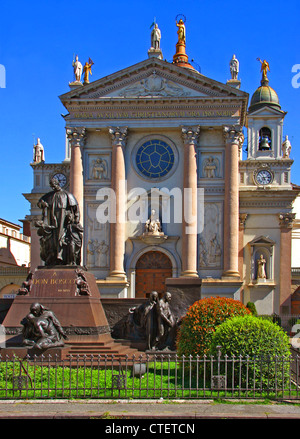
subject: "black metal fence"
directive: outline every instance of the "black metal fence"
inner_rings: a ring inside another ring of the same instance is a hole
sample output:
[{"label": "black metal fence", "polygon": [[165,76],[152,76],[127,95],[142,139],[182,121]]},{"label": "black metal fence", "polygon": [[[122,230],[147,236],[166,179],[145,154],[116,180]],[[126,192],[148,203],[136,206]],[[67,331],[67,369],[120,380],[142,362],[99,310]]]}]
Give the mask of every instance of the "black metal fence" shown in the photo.
[{"label": "black metal fence", "polygon": [[191,357],[180,357],[175,354],[152,354],[121,358],[105,355],[84,355],[72,356],[62,361],[55,356],[27,357],[23,359],[17,358],[0,357],[0,399],[68,399],[72,398],[107,399],[171,399],[258,398],[300,400],[300,358],[298,351],[292,350],[292,355],[288,357],[221,357],[220,352],[217,356]]}]

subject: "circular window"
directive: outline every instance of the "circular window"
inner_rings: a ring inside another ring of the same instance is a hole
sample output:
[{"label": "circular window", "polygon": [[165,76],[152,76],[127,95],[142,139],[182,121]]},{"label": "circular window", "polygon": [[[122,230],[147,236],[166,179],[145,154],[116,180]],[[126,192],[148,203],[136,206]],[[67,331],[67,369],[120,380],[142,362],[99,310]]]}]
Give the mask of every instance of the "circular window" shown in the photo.
[{"label": "circular window", "polygon": [[137,149],[135,160],[138,171],[144,176],[151,179],[157,179],[163,177],[170,172],[174,165],[174,160],[175,158],[173,149],[168,145],[165,141],[157,139],[153,139],[145,142]]}]

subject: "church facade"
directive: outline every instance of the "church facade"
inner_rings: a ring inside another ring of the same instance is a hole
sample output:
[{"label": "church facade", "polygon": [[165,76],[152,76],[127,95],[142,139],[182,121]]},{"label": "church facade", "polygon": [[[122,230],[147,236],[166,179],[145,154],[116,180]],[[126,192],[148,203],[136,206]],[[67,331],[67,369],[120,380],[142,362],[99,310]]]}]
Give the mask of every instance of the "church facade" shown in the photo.
[{"label": "church facade", "polygon": [[261,84],[250,99],[248,94],[240,89],[237,58],[231,60],[231,79],[223,84],[199,73],[188,61],[185,49],[185,26],[179,22],[176,49],[172,64],[163,60],[158,32],[153,36],[147,60],[89,83],[92,62],[83,69],[77,58],[74,64],[75,81],[69,84],[70,90],[59,97],[68,112],[64,117],[66,128],[66,154],[63,163],[46,163],[41,152],[42,144],[38,142],[39,155],[35,155],[33,160],[34,186],[30,194],[24,194],[32,207],[27,219],[31,221],[31,268],[40,266],[39,241],[34,224],[41,214],[36,202],[49,188],[49,178],[56,177],[62,186],[75,195],[80,207],[84,235],[82,263],[95,275],[102,297],[113,298],[147,297],[153,289],[163,294],[170,280],[200,286],[201,297],[224,296],[255,303],[259,314],[291,313],[291,236],[293,221],[293,203],[299,192],[290,179],[292,161],[289,156],[290,146],[288,139],[283,140],[283,124],[286,113],[281,108],[277,94],[269,85],[267,61],[261,61],[262,73]]}]

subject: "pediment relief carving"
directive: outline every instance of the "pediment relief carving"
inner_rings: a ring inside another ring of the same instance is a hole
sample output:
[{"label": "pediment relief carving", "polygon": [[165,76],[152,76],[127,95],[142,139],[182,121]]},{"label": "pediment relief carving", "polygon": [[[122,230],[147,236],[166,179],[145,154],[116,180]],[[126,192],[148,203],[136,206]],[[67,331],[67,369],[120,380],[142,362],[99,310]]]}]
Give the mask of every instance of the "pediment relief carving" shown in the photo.
[{"label": "pediment relief carving", "polygon": [[208,78],[200,74],[191,73],[187,69],[176,67],[165,62],[156,60],[154,64],[142,63],[138,66],[131,67],[71,91],[61,96],[62,101],[72,99],[88,100],[102,98],[118,98],[163,97],[192,97],[230,97],[234,98],[239,97],[244,97],[248,94]]}]

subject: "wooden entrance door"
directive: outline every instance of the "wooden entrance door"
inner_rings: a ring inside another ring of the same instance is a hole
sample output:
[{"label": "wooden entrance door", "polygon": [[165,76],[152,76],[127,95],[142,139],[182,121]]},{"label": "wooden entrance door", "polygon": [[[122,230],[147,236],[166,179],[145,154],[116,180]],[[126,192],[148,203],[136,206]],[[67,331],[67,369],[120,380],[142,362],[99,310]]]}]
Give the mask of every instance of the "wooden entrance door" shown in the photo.
[{"label": "wooden entrance door", "polygon": [[136,297],[149,297],[150,291],[157,291],[161,295],[166,292],[166,288],[165,283],[166,278],[172,277],[172,265],[170,259],[164,254],[158,251],[150,251],[141,256],[138,261],[136,265]]}]

